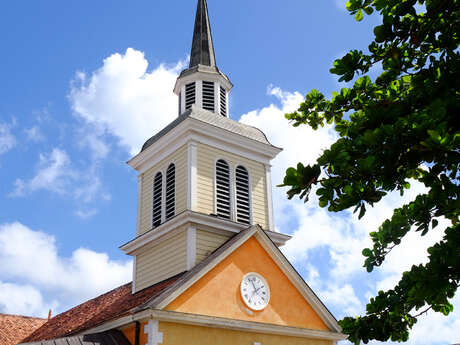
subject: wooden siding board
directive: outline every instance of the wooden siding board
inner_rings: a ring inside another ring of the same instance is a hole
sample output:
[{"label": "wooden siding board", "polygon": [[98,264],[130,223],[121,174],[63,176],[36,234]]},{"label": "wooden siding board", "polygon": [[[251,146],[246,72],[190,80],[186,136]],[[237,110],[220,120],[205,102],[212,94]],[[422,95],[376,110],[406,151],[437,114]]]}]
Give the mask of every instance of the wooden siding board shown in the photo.
[{"label": "wooden siding board", "polygon": [[136,291],[139,291],[156,283],[163,280],[185,271],[187,268],[187,236],[186,231],[182,231],[169,239],[163,241],[152,247],[145,250],[136,256]]},{"label": "wooden siding board", "polygon": [[227,241],[232,235],[225,235],[198,229],[197,228],[196,255],[196,263],[198,263],[205,259],[210,253],[214,251]]}]

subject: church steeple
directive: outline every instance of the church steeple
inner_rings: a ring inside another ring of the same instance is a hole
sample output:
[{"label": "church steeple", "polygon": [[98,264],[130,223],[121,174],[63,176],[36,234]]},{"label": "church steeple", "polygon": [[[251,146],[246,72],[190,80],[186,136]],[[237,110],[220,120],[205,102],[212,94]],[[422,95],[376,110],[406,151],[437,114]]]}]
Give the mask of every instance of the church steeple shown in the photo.
[{"label": "church steeple", "polygon": [[205,0],[198,0],[197,8],[194,31],[190,60],[190,68],[200,65],[216,67],[215,56],[210,23],[208,12],[207,1]]},{"label": "church steeple", "polygon": [[195,21],[189,68],[184,70],[177,79],[174,91],[179,98],[179,116],[195,107],[209,111],[217,115],[227,117],[229,116],[228,101],[228,95],[233,86],[226,75],[225,75],[217,68],[207,4],[207,0],[198,0]]}]

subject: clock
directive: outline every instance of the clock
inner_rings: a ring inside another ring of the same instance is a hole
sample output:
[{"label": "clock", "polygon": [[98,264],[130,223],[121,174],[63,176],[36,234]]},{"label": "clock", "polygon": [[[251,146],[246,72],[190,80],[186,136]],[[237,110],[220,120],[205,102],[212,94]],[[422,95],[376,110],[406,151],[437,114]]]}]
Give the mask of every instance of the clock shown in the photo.
[{"label": "clock", "polygon": [[261,275],[257,273],[252,272],[245,275],[242,280],[240,287],[241,296],[245,304],[251,309],[256,311],[260,311],[267,307],[270,300],[270,290],[267,282]]}]

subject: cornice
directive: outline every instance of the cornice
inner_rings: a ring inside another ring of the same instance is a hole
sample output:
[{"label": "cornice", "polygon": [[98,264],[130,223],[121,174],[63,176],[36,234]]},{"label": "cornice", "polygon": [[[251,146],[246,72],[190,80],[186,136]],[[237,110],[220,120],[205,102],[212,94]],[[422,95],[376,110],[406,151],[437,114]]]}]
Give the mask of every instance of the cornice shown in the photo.
[{"label": "cornice", "polygon": [[247,332],[297,337],[315,339],[338,341],[347,339],[347,335],[338,332],[318,330],[302,328],[239,320],[217,317],[196,314],[192,314],[154,309],[149,309],[131,315],[107,322],[101,325],[86,331],[81,334],[87,334],[103,332],[116,328],[121,329],[125,328],[134,322],[145,322],[151,319],[166,322],[176,323],[197,326],[224,329]]},{"label": "cornice", "polygon": [[[236,234],[247,228],[247,225],[243,225],[238,223],[208,215],[187,210],[178,215],[167,222],[152,230],[135,238],[135,239],[121,246],[120,249],[124,251],[127,255],[134,255],[140,249],[161,240],[161,238],[176,229],[183,229],[185,225],[201,226],[208,230],[216,232],[224,232]],[[282,246],[292,237],[288,235],[270,231],[266,231],[267,234],[275,244],[281,246]]]},{"label": "cornice", "polygon": [[145,171],[147,166],[152,166],[166,155],[174,152],[174,150],[190,141],[198,142],[210,145],[242,156],[266,164],[270,164],[270,160],[283,150],[272,145],[263,143],[258,141],[230,131],[199,120],[192,117],[189,117],[172,129],[162,137],[145,150],[141,152],[127,162],[131,167],[139,171]]}]

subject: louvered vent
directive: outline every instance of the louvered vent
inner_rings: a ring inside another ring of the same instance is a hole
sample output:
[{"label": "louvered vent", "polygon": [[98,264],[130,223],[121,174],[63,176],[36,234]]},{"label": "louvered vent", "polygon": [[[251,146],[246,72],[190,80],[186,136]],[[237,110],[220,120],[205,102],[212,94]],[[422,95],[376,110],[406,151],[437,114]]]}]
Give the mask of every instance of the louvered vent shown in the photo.
[{"label": "louvered vent", "polygon": [[242,166],[238,166],[236,169],[235,179],[236,185],[236,204],[237,222],[250,225],[250,198],[249,179],[249,175],[247,169]]},{"label": "louvered vent", "polygon": [[162,185],[163,177],[162,173],[157,173],[155,176],[154,180],[153,193],[153,205],[152,220],[152,224],[153,228],[157,227],[157,226],[161,225],[162,211]]},{"label": "louvered vent", "polygon": [[170,219],[170,218],[174,217],[175,213],[175,173],[176,169],[174,164],[172,164],[168,167],[166,175],[166,220]]},{"label": "louvered vent", "polygon": [[182,92],[180,92],[179,95],[178,110],[178,114],[181,115],[182,105]]},{"label": "louvered vent", "polygon": [[214,100],[215,97],[214,84],[213,82],[203,81],[203,109],[209,110],[209,111],[213,112],[215,111]]},{"label": "louvered vent", "polygon": [[227,116],[227,105],[226,90],[222,87],[220,87],[220,114],[223,116]]},{"label": "louvered vent", "polygon": [[194,81],[193,83],[186,84],[185,91],[185,100],[186,108],[184,109],[188,110],[191,109],[192,105],[195,104],[196,94],[196,86]]},{"label": "louvered vent", "polygon": [[230,199],[231,201],[230,192],[230,169],[228,163],[223,160],[218,160],[216,163],[216,210],[217,216],[228,219],[232,218],[231,217],[231,206]]}]

